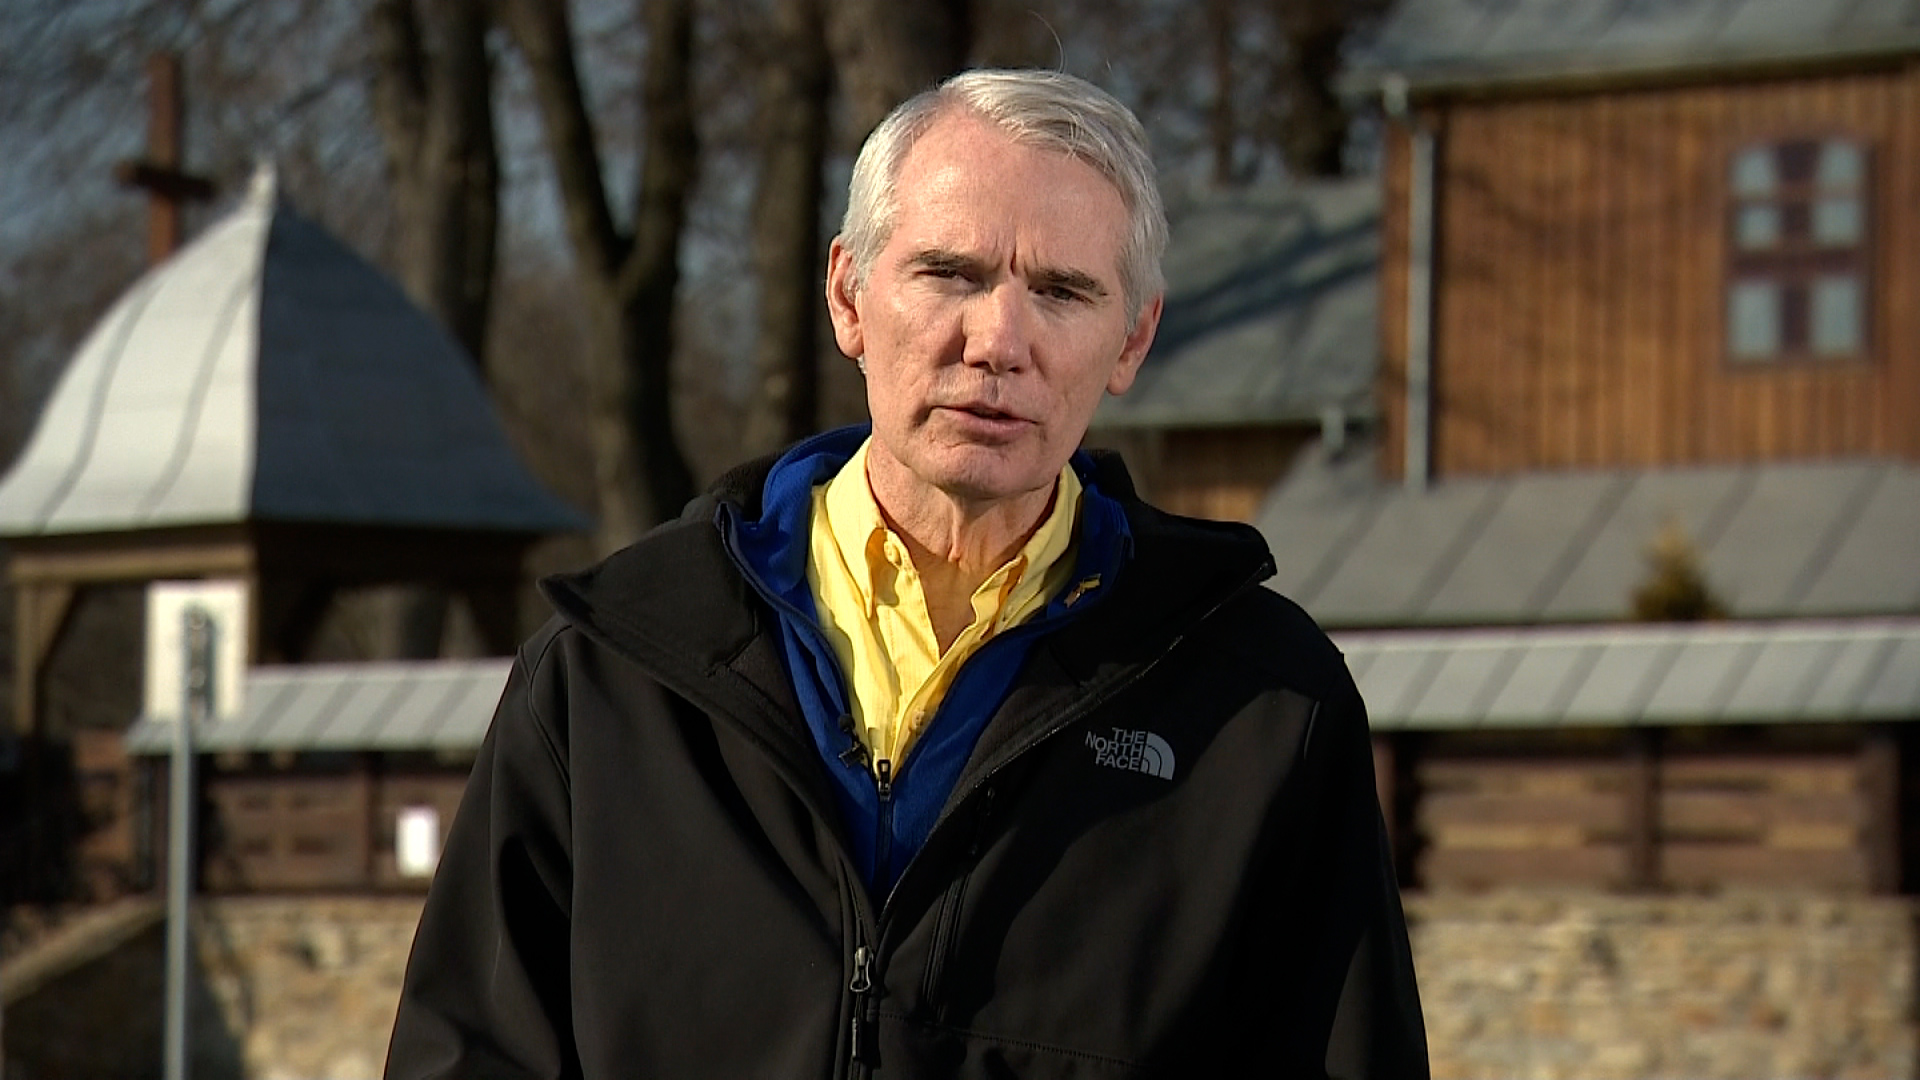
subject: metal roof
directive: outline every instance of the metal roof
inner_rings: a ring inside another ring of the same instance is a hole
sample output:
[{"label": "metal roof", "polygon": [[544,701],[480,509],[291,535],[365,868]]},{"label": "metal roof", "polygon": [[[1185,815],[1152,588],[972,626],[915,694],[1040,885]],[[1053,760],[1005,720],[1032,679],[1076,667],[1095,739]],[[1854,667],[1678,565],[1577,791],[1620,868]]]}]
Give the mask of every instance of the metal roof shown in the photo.
[{"label": "metal roof", "polygon": [[0,484],[0,535],[75,533],[262,520],[424,526],[540,533],[585,527],[586,521],[537,482],[515,456],[471,361],[437,323],[411,304],[391,281],[277,198],[270,171],[263,170],[240,206],[134,285],[98,323],[65,370],[22,453]]},{"label": "metal roof", "polygon": [[1736,619],[1920,614],[1920,467],[1900,462],[1862,460],[1528,473],[1496,477],[1445,479],[1420,492],[1378,480],[1372,449],[1360,449],[1334,460],[1319,446],[1310,448],[1269,497],[1256,522],[1274,551],[1278,572],[1270,586],[1300,603],[1325,625],[1355,627],[1609,621],[1628,616],[1632,591],[1648,576],[1647,548],[1670,521],[1694,544],[1707,584]]},{"label": "metal roof", "polygon": [[[240,716],[231,720],[202,723],[194,728],[197,751],[474,751],[482,741],[512,666],[512,658],[257,667],[247,670]],[[171,750],[174,722],[142,716],[129,730],[125,745],[132,754],[162,754]]]},{"label": "metal roof", "polygon": [[1093,422],[1096,429],[1319,421],[1328,408],[1359,416],[1371,413],[1378,346],[1377,289],[1381,195],[1377,179],[1297,182],[1203,195],[1174,213],[1169,248],[1163,263],[1169,287],[1157,338],[1131,391],[1105,399]]},{"label": "metal roof", "polygon": [[[1433,631],[1339,631],[1334,633],[1368,705],[1372,727],[1386,730],[1920,720],[1920,618],[1760,623],[1630,624]],[[238,719],[203,723],[195,729],[200,751],[473,751],[483,739],[513,663],[508,657],[479,660],[404,662],[252,668],[247,674],[244,704]],[[174,722],[142,717],[130,728],[125,745],[134,754],[164,754],[170,750]]]},{"label": "metal roof", "polygon": [[1571,726],[1759,724],[1920,720],[1920,619],[1827,622],[1639,624],[1573,628],[1524,628],[1493,630],[1342,632],[1333,636],[1345,653],[1376,730],[1541,728]]},{"label": "metal roof", "polygon": [[1352,57],[1356,85],[1376,89],[1392,74],[1416,87],[1438,88],[1573,77],[1623,75],[1865,57],[1920,51],[1920,0],[1400,0],[1371,42]]}]

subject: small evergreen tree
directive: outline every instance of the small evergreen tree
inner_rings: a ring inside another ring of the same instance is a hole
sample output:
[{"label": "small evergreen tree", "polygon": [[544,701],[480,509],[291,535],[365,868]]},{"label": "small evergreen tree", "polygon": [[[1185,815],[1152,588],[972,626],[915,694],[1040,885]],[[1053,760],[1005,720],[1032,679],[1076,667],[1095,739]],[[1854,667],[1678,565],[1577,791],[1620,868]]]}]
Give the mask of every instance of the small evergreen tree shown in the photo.
[{"label": "small evergreen tree", "polygon": [[1700,567],[1695,546],[1676,521],[1670,517],[1645,552],[1649,573],[1632,595],[1632,616],[1639,621],[1674,622],[1713,620],[1726,617],[1725,607],[1713,594]]}]

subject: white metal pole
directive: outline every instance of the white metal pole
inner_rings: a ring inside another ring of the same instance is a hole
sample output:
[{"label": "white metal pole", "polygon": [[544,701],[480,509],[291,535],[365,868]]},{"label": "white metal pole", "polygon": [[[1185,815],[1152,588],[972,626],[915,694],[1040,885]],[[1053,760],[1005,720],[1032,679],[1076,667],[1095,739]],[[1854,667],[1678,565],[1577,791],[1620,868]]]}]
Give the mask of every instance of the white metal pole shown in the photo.
[{"label": "white metal pole", "polygon": [[213,624],[205,607],[190,605],[184,614],[184,645],[185,687],[182,713],[176,725],[169,781],[169,833],[168,916],[166,943],[164,1064],[164,1080],[187,1080],[189,927],[193,869],[194,800],[194,726],[211,714]]}]

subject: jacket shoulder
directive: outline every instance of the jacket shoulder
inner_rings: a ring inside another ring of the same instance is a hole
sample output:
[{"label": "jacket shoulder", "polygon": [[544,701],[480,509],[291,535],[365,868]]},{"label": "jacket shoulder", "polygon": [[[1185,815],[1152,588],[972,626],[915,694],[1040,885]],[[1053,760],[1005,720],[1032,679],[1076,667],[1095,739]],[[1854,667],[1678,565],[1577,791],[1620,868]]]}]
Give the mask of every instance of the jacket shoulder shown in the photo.
[{"label": "jacket shoulder", "polygon": [[1213,621],[1211,646],[1223,655],[1262,670],[1287,687],[1319,702],[1342,702],[1359,697],[1343,654],[1306,611],[1284,595],[1263,586],[1245,590],[1221,610]]}]

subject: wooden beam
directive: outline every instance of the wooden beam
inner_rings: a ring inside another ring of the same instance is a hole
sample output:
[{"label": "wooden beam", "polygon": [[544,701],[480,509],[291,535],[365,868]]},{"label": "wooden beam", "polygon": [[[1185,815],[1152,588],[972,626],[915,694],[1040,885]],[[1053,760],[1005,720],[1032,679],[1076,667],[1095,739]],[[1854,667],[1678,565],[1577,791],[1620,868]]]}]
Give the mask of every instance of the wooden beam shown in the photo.
[{"label": "wooden beam", "polygon": [[184,97],[181,89],[181,71],[178,56],[158,53],[149,60],[149,116],[147,155],[138,161],[121,161],[114,171],[123,185],[142,188],[149,192],[149,262],[157,265],[179,248],[183,233],[182,208],[187,201],[207,201],[216,192],[211,180],[184,172],[181,167],[183,158]]},{"label": "wooden beam", "polygon": [[171,578],[246,577],[256,562],[248,540],[236,530],[224,530],[226,535],[201,531],[189,535],[127,534],[104,536],[28,538],[14,541],[9,575],[16,584],[35,582],[83,583],[162,580]]},{"label": "wooden beam", "polygon": [[1660,730],[1648,727],[1634,727],[1628,733],[1628,765],[1623,793],[1625,804],[1627,861],[1626,884],[1631,891],[1652,891],[1661,885],[1659,780]]},{"label": "wooden beam", "polygon": [[1860,753],[1860,790],[1865,809],[1865,820],[1859,835],[1867,870],[1867,888],[1875,894],[1897,894],[1902,886],[1901,784],[1900,744],[1897,733],[1886,725],[1876,725],[1867,729]]},{"label": "wooden beam", "polygon": [[37,735],[39,692],[46,665],[55,645],[68,624],[76,595],[76,587],[62,582],[16,583],[14,716],[15,730],[30,742]]}]

